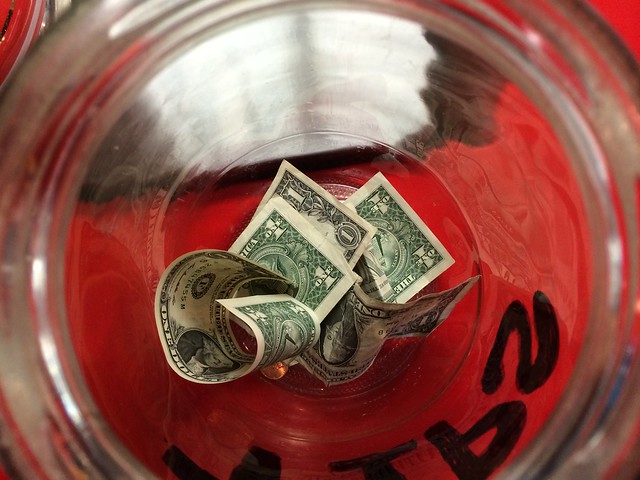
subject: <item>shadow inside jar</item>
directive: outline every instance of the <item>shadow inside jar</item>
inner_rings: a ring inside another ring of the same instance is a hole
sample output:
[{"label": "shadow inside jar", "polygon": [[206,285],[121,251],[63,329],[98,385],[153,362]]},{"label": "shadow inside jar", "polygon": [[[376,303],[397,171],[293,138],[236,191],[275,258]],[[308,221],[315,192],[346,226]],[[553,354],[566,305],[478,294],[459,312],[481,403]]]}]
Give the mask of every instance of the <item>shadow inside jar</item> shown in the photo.
[{"label": "shadow inside jar", "polygon": [[447,142],[452,141],[472,146],[484,146],[490,144],[495,140],[498,130],[494,115],[500,94],[506,81],[502,75],[474,53],[449,39],[427,31],[423,36],[436,53],[435,59],[427,63],[425,74],[427,85],[419,94],[428,112],[429,120],[422,129],[408,135],[403,141],[404,148],[422,158],[427,150],[443,147]]}]

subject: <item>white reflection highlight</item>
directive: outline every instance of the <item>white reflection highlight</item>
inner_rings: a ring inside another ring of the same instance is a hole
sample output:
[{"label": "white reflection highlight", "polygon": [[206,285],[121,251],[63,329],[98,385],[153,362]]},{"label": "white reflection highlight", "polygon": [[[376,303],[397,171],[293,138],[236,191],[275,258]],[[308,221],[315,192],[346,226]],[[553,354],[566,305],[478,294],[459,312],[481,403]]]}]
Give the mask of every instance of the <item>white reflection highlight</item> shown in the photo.
[{"label": "white reflection highlight", "polygon": [[81,413],[69,390],[61,365],[57,348],[51,334],[48,332],[44,333],[40,332],[39,339],[41,353],[50,377],[54,385],[59,401],[62,403],[65,413],[76,427],[80,427],[84,424]]},{"label": "white reflection highlight", "polygon": [[427,87],[426,71],[436,53],[426,40],[419,24],[379,14],[357,11],[315,11],[274,16],[236,27],[196,46],[165,67],[146,87],[141,97],[147,102],[146,108],[154,113],[154,127],[174,140],[175,162],[188,163],[205,150],[210,158],[234,156],[283,137],[316,131],[338,131],[376,139],[391,145],[399,144],[405,137],[430,123],[430,115],[420,95]]},{"label": "white reflection highlight", "polygon": [[40,258],[35,258],[32,260],[31,273],[31,281],[33,289],[40,291],[45,288],[46,279],[45,264],[44,259]]},{"label": "white reflection highlight", "polygon": [[[38,335],[40,350],[44,363],[54,387],[59,400],[62,404],[66,414],[77,428],[83,425],[82,415],[69,389],[63,370],[58,349],[55,340],[51,325],[48,321],[50,314],[47,303],[47,295],[39,295],[36,307],[38,311],[38,318],[47,320],[40,320]],[[44,258],[37,257],[32,260],[31,271],[31,281],[33,292],[42,293],[46,290],[47,275],[45,262]]]}]

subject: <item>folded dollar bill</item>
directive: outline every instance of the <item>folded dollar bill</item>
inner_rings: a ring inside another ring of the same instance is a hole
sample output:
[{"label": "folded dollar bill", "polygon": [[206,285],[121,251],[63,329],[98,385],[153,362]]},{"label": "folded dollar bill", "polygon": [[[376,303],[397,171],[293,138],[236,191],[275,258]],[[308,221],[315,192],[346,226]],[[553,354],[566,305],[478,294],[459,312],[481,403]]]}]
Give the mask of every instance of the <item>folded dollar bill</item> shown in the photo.
[{"label": "folded dollar bill", "polygon": [[455,306],[473,286],[480,277],[475,276],[448,290],[423,296],[415,301],[403,304],[381,302],[370,297],[356,284],[322,322],[319,341],[313,347],[302,354],[298,360],[303,366],[327,385],[341,384],[355,379],[364,374],[371,365],[387,339],[402,336],[427,336],[447,318]]},{"label": "folded dollar bill", "polygon": [[375,299],[387,302],[391,302],[395,301],[396,296],[383,267],[378,257],[375,253],[372,245],[369,245],[355,266],[354,271],[359,275],[360,279],[359,284],[365,294]]},{"label": "folded dollar bill", "polygon": [[374,227],[351,209],[344,205],[323,188],[288,162],[283,160],[274,180],[264,196],[256,211],[260,212],[271,198],[280,197],[312,224],[324,236],[332,239],[335,248],[339,249],[351,267],[354,266],[371,241],[375,231]]},{"label": "folded dollar bill", "polygon": [[377,259],[393,291],[392,295],[384,295],[386,301],[402,303],[407,301],[453,264],[454,260],[443,245],[385,177],[382,173],[378,173],[344,202],[353,207],[359,215],[377,228],[371,244],[373,253]]},{"label": "folded dollar bill", "polygon": [[335,246],[333,241],[322,234],[298,212],[280,197],[274,197],[265,204],[228,250],[251,260],[290,280],[297,288],[296,298],[315,311],[319,318],[323,319],[340,300],[353,284],[356,278],[346,260]]}]

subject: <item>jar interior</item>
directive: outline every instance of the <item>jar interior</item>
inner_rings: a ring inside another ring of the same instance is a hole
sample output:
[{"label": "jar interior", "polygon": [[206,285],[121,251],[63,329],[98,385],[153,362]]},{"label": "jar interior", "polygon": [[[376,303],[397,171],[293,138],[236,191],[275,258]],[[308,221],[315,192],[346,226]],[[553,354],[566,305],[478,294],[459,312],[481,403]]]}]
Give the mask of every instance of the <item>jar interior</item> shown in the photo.
[{"label": "jar interior", "polygon": [[[587,208],[571,162],[554,128],[526,93],[491,63],[491,52],[481,56],[436,30],[400,17],[355,10],[276,11],[180,46],[154,73],[137,73],[135,94],[123,95],[116,121],[100,139],[78,189],[67,240],[64,284],[67,324],[75,356],[101,415],[125,447],[156,476],[166,478],[168,469],[179,478],[193,465],[215,478],[230,478],[244,470],[285,478],[358,478],[366,468],[389,468],[408,478],[464,478],[464,467],[491,474],[513,460],[540,431],[560,399],[581,351],[593,286],[593,255]],[[298,365],[276,382],[256,373],[224,385],[199,385],[176,376],[166,363],[156,329],[153,301],[160,274],[176,257],[196,249],[227,249],[248,223],[284,158],[343,201],[378,171],[384,174],[452,254],[456,262],[420,294],[447,289],[477,274],[481,279],[442,325],[426,339],[390,339],[365,375],[342,386],[326,387]],[[447,453],[446,441],[465,454],[457,461]]]}]

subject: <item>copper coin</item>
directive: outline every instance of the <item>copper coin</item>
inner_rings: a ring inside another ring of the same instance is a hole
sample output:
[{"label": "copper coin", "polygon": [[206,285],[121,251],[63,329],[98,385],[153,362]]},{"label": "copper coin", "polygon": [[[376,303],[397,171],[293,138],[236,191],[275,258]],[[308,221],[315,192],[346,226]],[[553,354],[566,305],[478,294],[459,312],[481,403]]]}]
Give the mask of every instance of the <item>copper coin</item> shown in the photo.
[{"label": "copper coin", "polygon": [[276,380],[280,379],[287,373],[288,369],[288,365],[283,362],[276,362],[276,363],[266,367],[261,370],[261,373],[267,378],[272,380]]}]

